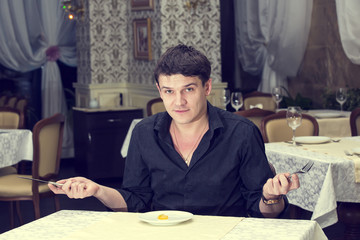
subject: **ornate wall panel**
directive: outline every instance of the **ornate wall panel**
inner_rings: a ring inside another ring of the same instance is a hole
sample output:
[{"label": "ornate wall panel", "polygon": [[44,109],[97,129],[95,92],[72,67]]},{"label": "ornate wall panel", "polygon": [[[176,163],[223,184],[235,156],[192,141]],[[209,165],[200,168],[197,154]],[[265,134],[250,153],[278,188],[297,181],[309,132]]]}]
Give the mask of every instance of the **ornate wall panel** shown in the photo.
[{"label": "ornate wall panel", "polygon": [[204,53],[209,59],[212,65],[212,72],[211,76],[214,82],[221,82],[221,53],[220,30],[220,9],[219,0],[209,0],[204,4],[199,4],[196,10],[187,10],[184,6],[184,0],[163,0],[160,11],[161,11],[161,32],[162,36],[161,43],[161,52],[163,52],[170,47],[181,43],[193,46]]},{"label": "ornate wall panel", "polygon": [[[126,82],[128,78],[128,50],[129,46],[128,39],[128,0],[91,0],[86,2],[87,6],[86,10],[87,14],[83,23],[79,21],[79,29],[82,36],[79,51],[79,57],[81,62],[79,74],[83,76],[77,81],[81,83],[115,83]],[[83,38],[87,39],[82,43]]]}]

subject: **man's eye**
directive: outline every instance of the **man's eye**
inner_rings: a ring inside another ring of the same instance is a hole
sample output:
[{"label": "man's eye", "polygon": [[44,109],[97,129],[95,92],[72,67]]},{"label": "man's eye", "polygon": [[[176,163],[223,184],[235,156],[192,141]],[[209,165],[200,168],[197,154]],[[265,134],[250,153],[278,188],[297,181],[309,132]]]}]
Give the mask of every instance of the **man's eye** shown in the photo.
[{"label": "man's eye", "polygon": [[167,94],[170,94],[174,91],[170,90],[165,90],[166,95]]},{"label": "man's eye", "polygon": [[191,88],[186,88],[186,91],[189,92],[193,91],[195,89]]}]

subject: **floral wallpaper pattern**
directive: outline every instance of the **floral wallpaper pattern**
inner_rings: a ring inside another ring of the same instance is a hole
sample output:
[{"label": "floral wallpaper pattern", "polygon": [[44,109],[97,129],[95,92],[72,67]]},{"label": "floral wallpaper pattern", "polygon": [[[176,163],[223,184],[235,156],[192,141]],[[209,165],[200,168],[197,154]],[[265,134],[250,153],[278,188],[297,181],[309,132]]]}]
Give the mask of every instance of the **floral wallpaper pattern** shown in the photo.
[{"label": "floral wallpaper pattern", "polygon": [[[184,6],[184,0],[154,0],[154,10],[131,11],[131,0],[91,0],[85,1],[86,7],[83,21],[79,20],[77,25],[78,53],[78,82],[84,84],[119,83],[126,82],[138,84],[154,84],[152,73],[160,56],[167,48],[181,43],[191,45],[206,54],[212,64],[212,77],[214,82],[221,82],[220,27],[220,9],[219,0],[210,0],[193,10],[188,11]],[[151,18],[151,37],[152,61],[134,59],[133,47],[133,19]]]}]

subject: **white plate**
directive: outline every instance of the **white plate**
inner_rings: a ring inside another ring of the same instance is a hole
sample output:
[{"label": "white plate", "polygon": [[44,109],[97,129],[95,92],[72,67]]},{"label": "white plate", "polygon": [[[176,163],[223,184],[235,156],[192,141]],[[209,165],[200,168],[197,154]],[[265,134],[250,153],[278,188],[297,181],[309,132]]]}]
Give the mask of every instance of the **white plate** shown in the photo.
[{"label": "white plate", "polygon": [[295,137],[295,141],[298,143],[307,144],[316,144],[330,142],[331,140],[331,138],[330,137],[322,136],[303,136],[301,137]]},{"label": "white plate", "polygon": [[353,148],[352,151],[356,154],[360,155],[360,148]]},{"label": "white plate", "polygon": [[[164,225],[162,226],[170,225],[174,225],[192,219],[193,215],[193,214],[188,212],[182,211],[169,210],[165,210],[163,211],[153,211],[140,214],[139,217],[140,220],[148,223],[154,225]],[[162,214],[167,215],[169,219],[164,220],[160,220],[159,221],[158,216]]]},{"label": "white plate", "polygon": [[323,113],[318,113],[313,115],[317,118],[335,118],[342,117],[344,116],[340,113],[330,112],[326,113],[327,112]]}]

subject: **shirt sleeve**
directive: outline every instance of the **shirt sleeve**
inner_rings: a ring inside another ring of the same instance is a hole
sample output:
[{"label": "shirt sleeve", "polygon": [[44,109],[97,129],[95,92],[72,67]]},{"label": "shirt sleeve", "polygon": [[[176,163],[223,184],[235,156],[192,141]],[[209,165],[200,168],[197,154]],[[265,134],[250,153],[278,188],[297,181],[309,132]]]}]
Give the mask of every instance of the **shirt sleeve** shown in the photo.
[{"label": "shirt sleeve", "polygon": [[126,201],[128,210],[130,212],[142,212],[149,211],[153,194],[150,183],[150,176],[148,168],[144,162],[142,158],[142,153],[141,149],[139,145],[140,133],[139,127],[139,123],[134,129],[132,135],[129,146],[128,154],[125,162],[125,166],[123,182],[122,188],[118,190]]},{"label": "shirt sleeve", "polygon": [[[244,147],[239,150],[240,159],[242,159],[242,164],[240,170],[240,175],[242,176],[243,186],[241,190],[243,195],[247,202],[247,206],[246,204],[248,214],[253,217],[264,217],[260,211],[259,206],[259,202],[261,199],[263,186],[269,178],[273,178],[274,174],[271,169],[265,153],[265,147],[260,132],[257,127],[253,126],[244,136],[246,140],[244,144]],[[285,200],[285,201],[287,205],[287,200]]]}]

